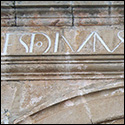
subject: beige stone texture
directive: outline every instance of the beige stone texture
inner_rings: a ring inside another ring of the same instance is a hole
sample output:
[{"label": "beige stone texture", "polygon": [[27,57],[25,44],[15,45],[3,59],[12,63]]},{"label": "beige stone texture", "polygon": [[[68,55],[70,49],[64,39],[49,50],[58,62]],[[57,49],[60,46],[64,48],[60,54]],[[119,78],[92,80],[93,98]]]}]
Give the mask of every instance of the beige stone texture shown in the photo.
[{"label": "beige stone texture", "polygon": [[108,11],[109,8],[106,6],[107,7],[103,7],[91,6],[93,7],[88,6],[86,7],[74,7],[73,10],[74,17],[76,18],[80,17],[81,19],[81,17],[86,18],[91,18],[89,17],[94,18],[98,18],[96,17],[100,18],[107,17],[109,16]]},{"label": "beige stone texture", "polygon": [[73,5],[77,5],[75,6],[80,5],[85,6],[90,5],[94,6],[95,5],[109,5],[110,2],[108,1],[75,1],[74,0]]},{"label": "beige stone texture", "polygon": [[17,25],[20,26],[47,26],[45,25],[50,26],[71,26],[72,24],[72,18],[71,7],[67,8],[65,7],[61,8],[63,7],[56,8],[58,7],[43,7],[45,8],[40,7],[30,8],[32,7],[28,8],[24,8],[25,7],[21,8],[17,8],[16,12],[17,20]]},{"label": "beige stone texture", "polygon": [[[93,123],[101,123],[102,121],[106,121],[111,120],[117,118],[124,117],[124,97],[123,92],[124,94],[124,90],[125,89],[122,88],[112,91],[109,93],[106,92],[102,94],[103,93],[101,93],[97,95],[96,94],[95,92],[95,96],[93,93],[92,95],[88,97],[88,106],[90,109],[92,117]],[[95,101],[94,98],[94,97],[96,97]]]},{"label": "beige stone texture", "polygon": [[1,26],[7,27],[8,26],[14,26],[15,24],[15,9],[14,8],[10,3],[14,1],[5,1],[7,2],[3,1],[2,0],[1,7]]},{"label": "beige stone texture", "polygon": [[90,5],[94,5],[92,6],[97,5],[124,5],[124,1],[74,1],[73,4],[74,5],[78,6],[76,5],[83,5],[85,6]]},{"label": "beige stone texture", "polygon": [[72,21],[71,18],[52,18],[51,20],[48,18],[41,19],[37,18],[32,18],[34,19],[29,18],[29,19],[22,18],[18,18],[17,21],[17,25],[20,26],[34,26],[32,27],[39,26],[71,26],[72,25]]},{"label": "beige stone texture", "polygon": [[[2,1],[1,5],[2,7],[2,15],[4,14],[8,15],[8,11],[10,13],[11,9],[14,9],[14,18],[6,18],[3,19],[4,16],[1,16],[2,20],[0,21],[2,21],[1,25],[5,27],[10,26],[59,26],[57,27],[64,26],[91,26],[95,25],[98,26],[103,25],[101,26],[110,25],[123,25],[124,23],[124,2],[122,1],[34,1],[31,2],[27,1]],[[12,20],[13,19],[14,20],[13,24],[12,21],[10,24],[10,19]],[[6,14],[3,9],[7,10]]]},{"label": "beige stone texture", "polygon": [[124,5],[124,1],[111,1],[111,5]]},{"label": "beige stone texture", "polygon": [[1,1],[1,124],[124,124],[124,1]]},{"label": "beige stone texture", "polygon": [[16,25],[15,24],[15,19],[1,19],[1,25],[4,27],[8,27]]},{"label": "beige stone texture", "polygon": [[[58,6],[59,5],[70,5],[74,6],[77,5],[75,6],[80,5],[109,5],[110,3],[110,1],[48,1],[50,2],[46,1],[42,2],[44,1],[37,1],[29,3],[28,1],[16,1],[16,6],[24,6],[29,5],[27,6],[35,5],[44,6],[48,6],[52,5],[50,6],[54,5]],[[123,2],[116,2],[118,3],[113,2],[114,4],[118,4],[122,3],[123,5]]]},{"label": "beige stone texture", "polygon": [[[71,104],[69,103],[71,98],[76,98],[80,96],[84,96],[84,95],[88,94],[87,99],[89,107],[90,106],[92,117],[93,115],[93,122],[99,122],[104,120],[107,118],[107,114],[108,112],[101,117],[100,117],[99,121],[95,120],[99,117],[100,113],[102,113],[104,109],[101,107],[106,107],[110,106],[115,103],[114,108],[121,108],[116,110],[112,109],[109,115],[113,116],[111,118],[117,117],[118,116],[123,115],[123,110],[122,99],[123,89],[120,87],[123,87],[124,82],[120,80],[119,81],[115,80],[110,81],[110,80],[105,81],[101,80],[96,81],[90,80],[79,80],[67,81],[69,82],[65,81],[55,80],[57,81],[22,81],[18,82],[14,81],[2,82],[2,86],[7,90],[7,88],[6,84],[9,86],[15,86],[16,90],[14,97],[10,96],[15,99],[10,101],[13,101],[13,104],[9,110],[9,108],[5,101],[3,101],[2,105],[6,107],[10,112],[12,116],[11,115],[10,122],[16,121],[14,122],[19,122],[24,119],[31,115],[35,114],[40,111],[45,110],[50,107],[54,108],[53,107],[53,105],[60,103],[60,105],[63,101],[70,100],[65,104],[73,106],[72,102]],[[75,115],[74,113],[77,112],[76,110],[78,107],[78,114],[80,116],[79,108],[81,104],[77,107],[76,105],[76,109],[73,108],[73,114]],[[108,92],[110,88],[119,88],[108,93]],[[107,92],[102,92],[98,94],[98,91],[102,91],[103,90],[107,90]],[[97,105],[97,108],[93,108],[93,103],[98,104],[94,106],[96,107]],[[92,92],[97,92],[97,94],[90,94],[89,96],[89,93],[94,93]],[[3,93],[3,97],[5,97],[7,93]],[[99,111],[97,115],[95,110],[101,111],[100,112]],[[77,119],[76,121],[75,118],[73,122],[77,123]],[[48,121],[49,120],[44,120],[46,121],[41,121],[44,123]],[[114,98],[108,98],[108,96],[112,96]],[[85,113],[83,112],[83,113],[87,119],[88,119]],[[86,123],[87,122],[83,121],[84,119],[79,120]],[[118,93],[118,98],[113,96],[117,95]],[[66,113],[67,110],[64,109],[64,113]],[[9,106],[10,106],[11,102],[8,102]],[[56,110],[57,106],[54,110],[58,112],[58,110]],[[71,118],[76,116],[71,115]],[[107,102],[108,99],[109,104],[108,106]],[[60,121],[57,119],[56,123]],[[65,121],[63,120],[62,119],[61,123]],[[55,115],[52,117],[56,117],[56,113]],[[52,112],[48,110],[47,112]],[[111,114],[113,113],[113,112],[114,111],[114,115]],[[52,120],[50,116],[50,121]],[[118,112],[120,113],[122,114],[118,114]],[[63,112],[60,113],[63,114]],[[84,104],[84,99],[83,102]],[[61,110],[60,108],[59,111]],[[84,111],[84,107],[83,110]]]},{"label": "beige stone texture", "polygon": [[1,6],[14,6],[14,1],[1,1]]},{"label": "beige stone texture", "polygon": [[[25,124],[27,123],[32,124],[74,124],[72,123],[78,124],[76,123],[83,124],[90,124],[95,123],[93,124],[104,122],[102,121],[110,120],[114,120],[115,118],[119,118],[123,117],[124,113],[123,97],[124,89],[122,88],[117,88],[119,89],[109,90],[103,91],[85,95],[86,96],[81,96],[73,98],[69,100],[64,101],[55,105],[45,108],[42,110],[39,109],[39,112],[33,113],[32,111],[32,114],[25,118],[25,117],[19,120],[19,119],[14,121],[14,123]],[[117,110],[116,108],[117,106]]]},{"label": "beige stone texture", "polygon": [[72,3],[72,1],[31,1],[33,2],[25,1],[14,1],[16,2],[15,5],[18,6],[52,6],[56,5],[57,6],[61,5],[64,6],[71,5]]},{"label": "beige stone texture", "polygon": [[1,17],[2,19],[6,19],[6,18],[10,19],[15,17],[14,10],[14,9],[10,7],[11,8],[1,8]]},{"label": "beige stone texture", "polygon": [[121,17],[119,18],[124,17],[124,6],[112,6],[111,8],[111,12],[110,16],[113,17]]},{"label": "beige stone texture", "polygon": [[15,98],[18,88],[18,85],[14,85],[17,83],[9,85],[8,83],[7,83],[2,84],[1,82],[1,122],[3,123],[5,119],[5,115],[6,111],[10,111],[8,112],[11,113]]},{"label": "beige stone texture", "polygon": [[41,112],[35,115],[32,115],[34,116],[30,119],[33,119],[34,122],[32,123],[39,124],[51,124],[49,123],[54,124],[79,124],[83,123],[90,124],[91,122],[87,113],[86,106],[85,108],[84,104],[82,100],[78,100],[72,101],[72,100],[70,101],[66,101],[60,104],[56,105],[51,108]]},{"label": "beige stone texture", "polygon": [[124,23],[124,18],[75,18],[74,21],[74,25],[77,26],[96,26],[94,25],[99,26],[114,25],[123,25]]},{"label": "beige stone texture", "polygon": [[104,124],[124,124],[124,119],[117,119],[119,120],[115,120],[107,122],[101,123]]},{"label": "beige stone texture", "polygon": [[17,8],[16,13],[18,18],[50,18],[48,19],[53,18],[67,18],[72,17],[71,12],[71,7],[43,7],[45,8],[41,7],[37,7],[31,8],[32,7],[27,8],[23,7],[21,8]]}]

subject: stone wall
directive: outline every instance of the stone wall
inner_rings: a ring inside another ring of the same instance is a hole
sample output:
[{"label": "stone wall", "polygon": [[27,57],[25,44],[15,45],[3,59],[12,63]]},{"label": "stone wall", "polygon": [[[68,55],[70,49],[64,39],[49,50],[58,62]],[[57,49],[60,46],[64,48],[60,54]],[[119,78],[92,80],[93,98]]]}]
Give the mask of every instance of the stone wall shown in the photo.
[{"label": "stone wall", "polygon": [[124,124],[124,1],[1,1],[1,123],[4,124]]}]

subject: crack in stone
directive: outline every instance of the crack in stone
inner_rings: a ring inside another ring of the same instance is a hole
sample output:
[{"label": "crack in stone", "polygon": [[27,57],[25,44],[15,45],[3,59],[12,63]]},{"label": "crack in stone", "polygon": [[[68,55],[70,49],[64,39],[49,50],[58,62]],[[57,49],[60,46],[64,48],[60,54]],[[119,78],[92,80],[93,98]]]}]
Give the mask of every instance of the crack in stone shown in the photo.
[{"label": "crack in stone", "polygon": [[92,124],[93,124],[92,115],[89,107],[87,102],[85,98],[83,98],[83,103],[86,110],[89,118]]},{"label": "crack in stone", "polygon": [[71,7],[71,11],[72,17],[72,26],[74,26],[74,18],[73,7]]}]

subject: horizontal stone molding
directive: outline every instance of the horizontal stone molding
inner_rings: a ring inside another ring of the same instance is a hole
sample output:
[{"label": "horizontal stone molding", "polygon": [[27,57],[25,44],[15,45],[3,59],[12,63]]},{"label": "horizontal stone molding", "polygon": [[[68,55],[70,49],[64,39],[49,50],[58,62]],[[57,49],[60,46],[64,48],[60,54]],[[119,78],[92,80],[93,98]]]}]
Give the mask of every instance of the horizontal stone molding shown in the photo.
[{"label": "horizontal stone molding", "polygon": [[14,5],[14,1],[1,1],[1,6],[4,7],[2,6],[9,7],[7,6],[13,7]]},{"label": "horizontal stone molding", "polygon": [[118,17],[116,18],[120,17],[124,17],[124,6],[114,6],[110,8],[106,6],[107,7],[103,6],[98,7],[94,6],[90,7],[91,6],[87,6],[85,7],[73,7],[73,12],[74,18],[104,18],[108,17],[106,18]]},{"label": "horizontal stone molding", "polygon": [[31,1],[33,2],[25,1],[1,1],[1,6],[14,6],[18,7],[23,6],[83,6],[90,5],[88,6],[92,5],[91,6],[97,5],[95,6],[102,5],[109,6],[114,5],[112,6],[117,5],[124,5],[124,1]]},{"label": "horizontal stone molding", "polygon": [[105,4],[105,6],[124,5],[124,1],[48,1],[50,2],[46,1],[31,1],[33,2],[25,1],[1,1],[1,6],[6,6],[4,7],[13,6],[19,7],[24,6],[88,6],[86,5],[90,6],[94,6],[95,4],[95,6],[102,5],[104,6]]},{"label": "horizontal stone molding", "polygon": [[44,1],[37,1],[28,3],[30,2],[28,1],[16,1],[15,5],[18,6],[60,6],[58,5],[63,6],[68,6],[66,5],[75,6],[82,6],[86,5],[84,6],[89,5],[122,5],[125,3],[122,1],[50,1],[49,2],[47,1],[42,2]]},{"label": "horizontal stone molding", "polygon": [[[94,25],[98,25],[96,26],[103,25],[124,25],[124,5],[122,1],[103,1],[99,2],[95,1],[83,1],[85,2],[79,1],[64,1],[66,2],[61,1],[57,1],[53,2],[49,1],[50,2],[37,1],[33,1],[29,3],[28,1],[11,1],[13,2],[5,1],[7,2],[2,1],[1,6],[1,15],[2,21],[1,25],[2,27],[15,26],[36,26],[34,27],[41,26],[58,26],[56,27],[65,26],[83,26],[90,25],[88,26]],[[9,19],[14,19],[14,23],[9,23]],[[11,3],[13,4],[11,6],[10,2]],[[80,19],[83,18],[82,20]]]},{"label": "horizontal stone molding", "polygon": [[21,8],[16,8],[16,14],[17,18],[51,18],[49,19],[54,18],[68,18],[72,17],[72,13],[70,12],[72,12],[71,7],[41,7],[43,8],[39,7],[35,8],[37,7],[31,7],[27,8],[23,7]]},{"label": "horizontal stone molding", "polygon": [[74,25],[77,26],[96,26],[94,25],[99,26],[115,25],[121,25],[119,24],[124,25],[124,18],[120,17],[122,18],[110,18],[106,17],[108,18],[75,18],[74,21]]},{"label": "horizontal stone molding", "polygon": [[15,28],[17,27],[11,28],[2,28],[2,47],[1,51],[2,51],[1,65],[2,81],[15,81],[22,80],[20,81],[33,80],[80,80],[84,79],[89,80],[89,79],[93,80],[106,79],[123,79],[124,69],[124,63],[123,59],[124,49],[124,32],[123,27],[119,26],[115,26],[109,27],[108,26],[102,27],[98,27],[95,26],[91,27],[76,27],[70,28],[66,27],[62,28],[48,27],[33,28],[27,27],[23,28],[21,27]]},{"label": "horizontal stone molding", "polygon": [[15,81],[22,80],[70,80],[91,79],[95,80],[104,79],[123,79],[124,77],[124,63],[123,58],[125,57],[119,55],[113,56],[109,55],[105,56],[103,55],[99,56],[79,56],[81,55],[73,56],[54,56],[47,55],[43,56],[37,56],[15,57],[17,56],[11,57],[13,56],[7,57],[3,56],[2,58],[1,65],[1,76],[2,76],[1,80],[13,81],[14,79]]}]

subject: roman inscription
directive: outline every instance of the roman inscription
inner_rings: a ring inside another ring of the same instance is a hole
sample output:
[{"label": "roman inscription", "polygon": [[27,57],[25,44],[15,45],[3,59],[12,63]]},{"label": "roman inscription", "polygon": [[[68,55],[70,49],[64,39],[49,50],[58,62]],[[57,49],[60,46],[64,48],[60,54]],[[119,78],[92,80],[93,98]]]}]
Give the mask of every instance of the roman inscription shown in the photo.
[{"label": "roman inscription", "polygon": [[123,54],[124,52],[124,30],[120,29],[121,30],[111,29],[97,29],[99,30],[93,28],[90,30],[81,29],[77,28],[79,29],[64,29],[64,33],[57,31],[53,32],[51,29],[47,32],[48,31],[41,31],[37,32],[35,28],[34,31],[21,32],[17,31],[16,33],[14,32],[7,32],[2,34],[2,55],[19,55],[40,54],[38,55],[45,54],[50,54],[48,53],[55,54],[61,53],[64,54],[71,54],[69,53],[82,54]]}]

